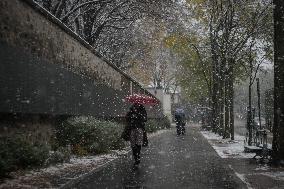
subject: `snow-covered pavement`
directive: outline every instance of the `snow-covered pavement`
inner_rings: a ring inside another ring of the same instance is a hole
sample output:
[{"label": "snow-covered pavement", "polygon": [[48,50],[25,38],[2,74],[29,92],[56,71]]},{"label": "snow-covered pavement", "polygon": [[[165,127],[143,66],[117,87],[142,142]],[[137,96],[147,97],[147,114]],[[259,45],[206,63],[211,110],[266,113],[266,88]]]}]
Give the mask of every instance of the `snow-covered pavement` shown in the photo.
[{"label": "snow-covered pavement", "polygon": [[254,153],[245,153],[244,150],[244,143],[245,137],[243,136],[237,135],[235,136],[235,140],[226,139],[222,139],[222,137],[212,132],[208,131],[201,131],[201,134],[205,137],[215,150],[221,158],[252,158],[254,155]]},{"label": "snow-covered pavement", "polygon": [[229,166],[242,181],[246,184],[248,189],[265,189],[269,188],[280,189],[284,188],[284,168],[274,168],[266,164],[262,164],[257,161],[251,158],[256,154],[252,153],[244,153],[244,144],[245,136],[235,135],[235,140],[233,141],[229,139],[224,139],[220,136],[210,131],[201,131],[201,133],[208,141],[221,158],[223,158]]}]

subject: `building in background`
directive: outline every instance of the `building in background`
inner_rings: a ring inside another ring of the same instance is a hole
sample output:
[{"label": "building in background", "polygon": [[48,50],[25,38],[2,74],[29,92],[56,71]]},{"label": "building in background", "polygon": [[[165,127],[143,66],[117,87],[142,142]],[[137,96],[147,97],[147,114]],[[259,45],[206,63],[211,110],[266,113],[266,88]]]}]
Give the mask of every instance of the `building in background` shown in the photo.
[{"label": "building in background", "polygon": [[170,119],[168,120],[172,120],[172,109],[171,94],[165,93],[163,88],[159,88],[151,87],[150,88],[146,88],[147,90],[157,98],[159,99],[162,105],[161,105],[163,110],[163,114],[167,116]]}]

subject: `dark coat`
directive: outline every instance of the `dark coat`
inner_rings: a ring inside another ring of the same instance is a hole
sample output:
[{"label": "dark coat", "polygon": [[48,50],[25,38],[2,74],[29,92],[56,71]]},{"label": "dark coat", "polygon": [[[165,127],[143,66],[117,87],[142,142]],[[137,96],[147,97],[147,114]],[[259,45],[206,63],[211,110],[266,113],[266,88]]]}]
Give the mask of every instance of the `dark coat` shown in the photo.
[{"label": "dark coat", "polygon": [[185,114],[183,113],[175,113],[175,122],[179,125],[184,125],[185,123]]},{"label": "dark coat", "polygon": [[127,124],[129,125],[130,129],[139,128],[145,129],[145,123],[147,120],[147,113],[143,105],[138,104],[134,104],[130,109],[131,110],[127,113],[126,118]]},{"label": "dark coat", "polygon": [[130,135],[131,129],[140,128],[144,129],[143,130],[143,145],[144,147],[148,146],[148,140],[146,131],[145,127],[145,123],[147,120],[147,114],[146,110],[144,106],[139,104],[134,104],[130,109],[130,110],[126,115],[126,119],[127,123],[123,133],[122,136],[123,139],[127,141],[130,139]]}]

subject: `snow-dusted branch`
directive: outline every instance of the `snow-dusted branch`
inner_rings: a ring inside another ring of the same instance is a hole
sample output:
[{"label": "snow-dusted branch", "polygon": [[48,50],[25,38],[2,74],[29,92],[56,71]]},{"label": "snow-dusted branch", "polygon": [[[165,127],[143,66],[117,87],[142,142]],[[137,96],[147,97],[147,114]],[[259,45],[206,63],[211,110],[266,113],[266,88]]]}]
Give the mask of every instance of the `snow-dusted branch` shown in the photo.
[{"label": "snow-dusted branch", "polygon": [[63,16],[59,19],[61,20],[65,20],[72,14],[82,7],[90,4],[94,4],[109,3],[113,1],[110,0],[92,0],[94,1],[90,1],[83,3],[82,3],[78,5],[74,8],[68,12]]}]

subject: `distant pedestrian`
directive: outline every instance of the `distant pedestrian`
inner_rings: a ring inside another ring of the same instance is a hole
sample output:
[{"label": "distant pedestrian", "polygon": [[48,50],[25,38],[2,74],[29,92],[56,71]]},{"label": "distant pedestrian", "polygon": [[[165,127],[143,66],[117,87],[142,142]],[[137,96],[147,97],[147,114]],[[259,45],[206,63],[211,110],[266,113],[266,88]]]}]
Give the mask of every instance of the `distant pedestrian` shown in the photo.
[{"label": "distant pedestrian", "polygon": [[184,135],[185,133],[185,123],[186,123],[184,110],[180,108],[179,108],[177,109],[176,109],[174,117],[175,117],[176,126],[177,132],[177,136],[182,135],[180,134]]},{"label": "distant pedestrian", "polygon": [[147,114],[144,106],[140,104],[134,103],[131,107],[129,112],[127,113],[126,118],[129,127],[130,133],[130,141],[134,160],[135,160],[134,166],[138,166],[140,162],[141,147],[143,146],[147,146],[148,141],[147,138],[145,127],[145,123],[147,120]]}]

